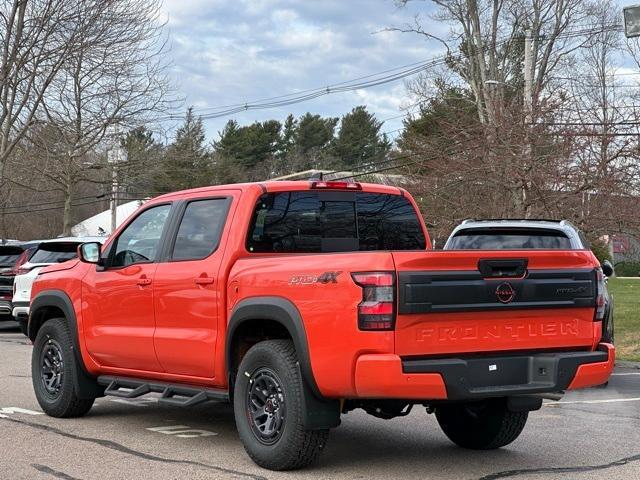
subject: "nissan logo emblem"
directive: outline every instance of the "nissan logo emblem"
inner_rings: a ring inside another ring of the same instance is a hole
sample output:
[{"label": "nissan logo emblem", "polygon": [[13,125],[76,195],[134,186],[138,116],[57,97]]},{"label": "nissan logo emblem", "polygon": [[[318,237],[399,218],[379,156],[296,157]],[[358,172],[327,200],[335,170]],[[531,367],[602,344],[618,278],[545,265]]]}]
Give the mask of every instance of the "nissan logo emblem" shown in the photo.
[{"label": "nissan logo emblem", "polygon": [[513,301],[516,292],[510,283],[505,282],[499,285],[496,290],[496,295],[498,299],[501,303],[507,304]]}]

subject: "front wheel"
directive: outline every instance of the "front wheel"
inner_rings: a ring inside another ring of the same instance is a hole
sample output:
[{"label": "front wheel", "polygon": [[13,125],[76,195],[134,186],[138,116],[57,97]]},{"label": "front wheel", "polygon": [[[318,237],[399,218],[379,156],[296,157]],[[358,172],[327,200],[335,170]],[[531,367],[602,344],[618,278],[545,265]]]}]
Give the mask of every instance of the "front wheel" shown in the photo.
[{"label": "front wheel", "polygon": [[509,444],[518,438],[525,426],[528,416],[528,412],[512,412],[508,410],[506,399],[492,399],[483,401],[463,404],[453,404],[440,406],[436,410],[436,417],[441,428],[448,438],[454,443],[463,448],[478,450],[488,450],[500,448]]},{"label": "front wheel", "polygon": [[72,336],[64,319],[58,318],[49,320],[40,328],[35,340],[32,355],[32,380],[36,398],[45,413],[50,416],[61,418],[79,417],[85,415],[91,408],[95,399],[80,398],[76,388],[76,378],[78,367],[74,353]]},{"label": "front wheel", "polygon": [[272,470],[291,470],[304,467],[315,461],[325,446],[329,430],[306,430],[304,426],[303,405],[303,390],[304,386],[297,363],[297,356],[292,342],[288,340],[268,340],[256,344],[246,353],[239,366],[234,389],[234,414],[239,435],[245,449],[254,462],[260,466]]}]

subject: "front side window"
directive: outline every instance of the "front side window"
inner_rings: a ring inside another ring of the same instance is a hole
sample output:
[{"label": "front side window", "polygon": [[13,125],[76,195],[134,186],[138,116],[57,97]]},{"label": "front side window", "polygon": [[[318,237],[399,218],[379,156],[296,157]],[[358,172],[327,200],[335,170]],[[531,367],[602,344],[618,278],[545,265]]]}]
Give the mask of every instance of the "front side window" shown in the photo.
[{"label": "front side window", "polygon": [[359,192],[355,193],[303,191],[266,194],[261,196],[257,204],[249,230],[247,247],[250,252],[308,253],[389,250],[422,250],[426,248],[426,239],[416,212],[410,202],[400,195],[378,194]]},{"label": "front side window", "polygon": [[137,263],[144,263],[153,262],[156,258],[159,248],[163,230],[172,205],[162,205],[147,209],[139,215],[125,228],[116,241],[113,256],[109,266],[114,267],[123,267]]},{"label": "front side window", "polygon": [[186,208],[178,230],[172,253],[172,260],[194,260],[206,258],[217,248],[222,230],[224,226],[229,204],[228,199],[214,199],[194,201],[189,203]]}]

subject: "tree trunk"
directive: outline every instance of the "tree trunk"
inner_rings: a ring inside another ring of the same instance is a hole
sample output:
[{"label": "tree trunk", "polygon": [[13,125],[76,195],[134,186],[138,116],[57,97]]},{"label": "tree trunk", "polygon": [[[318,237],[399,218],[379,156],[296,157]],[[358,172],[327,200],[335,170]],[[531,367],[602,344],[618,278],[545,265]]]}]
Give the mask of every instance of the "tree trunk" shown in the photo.
[{"label": "tree trunk", "polygon": [[66,186],[65,195],[63,217],[63,230],[62,234],[65,236],[71,236],[71,232],[72,224],[71,226],[72,218],[72,185],[70,181]]}]

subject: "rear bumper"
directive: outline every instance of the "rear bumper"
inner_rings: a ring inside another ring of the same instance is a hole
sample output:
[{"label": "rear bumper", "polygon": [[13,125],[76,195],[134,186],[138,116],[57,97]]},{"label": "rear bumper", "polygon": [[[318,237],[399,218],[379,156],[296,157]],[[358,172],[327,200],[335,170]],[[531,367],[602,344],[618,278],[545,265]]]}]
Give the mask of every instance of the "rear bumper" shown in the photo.
[{"label": "rear bumper", "polygon": [[609,344],[600,344],[599,350],[591,352],[565,352],[522,355],[515,354],[489,357],[482,357],[405,360],[394,354],[361,355],[356,362],[355,386],[359,398],[390,398],[424,400],[469,400],[496,397],[559,392],[599,385],[607,381],[614,368],[615,348]]}]

